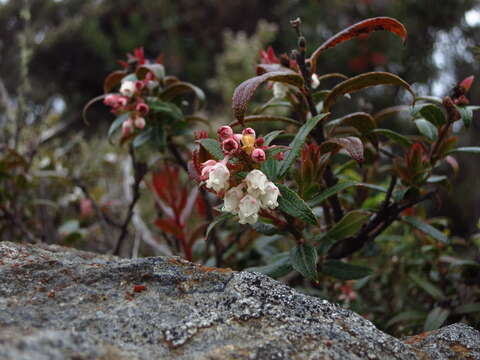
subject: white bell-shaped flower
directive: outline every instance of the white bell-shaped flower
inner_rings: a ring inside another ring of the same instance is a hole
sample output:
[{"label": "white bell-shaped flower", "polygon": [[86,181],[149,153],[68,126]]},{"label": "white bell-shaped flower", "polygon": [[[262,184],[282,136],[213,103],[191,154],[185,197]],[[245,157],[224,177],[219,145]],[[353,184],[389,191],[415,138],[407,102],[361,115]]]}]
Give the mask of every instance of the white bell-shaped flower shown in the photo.
[{"label": "white bell-shaped flower", "polygon": [[259,170],[255,169],[250,172],[245,179],[247,186],[247,192],[256,198],[258,198],[265,193],[266,187],[268,180],[264,173]]},{"label": "white bell-shaped flower", "polygon": [[278,187],[271,182],[268,182],[265,187],[265,194],[261,195],[260,199],[262,204],[262,207],[266,207],[272,209],[278,207],[278,203],[277,201],[278,197],[280,194]]},{"label": "white bell-shaped flower", "polygon": [[228,185],[230,174],[229,170],[225,165],[219,162],[210,168],[208,175],[208,179],[206,183],[206,187],[212,189],[217,192],[224,190]]},{"label": "white bell-shaped flower", "polygon": [[253,224],[257,222],[258,218],[258,212],[260,209],[260,201],[254,197],[250,195],[245,195],[240,201],[239,206],[239,210],[238,214],[239,218],[239,224]]},{"label": "white bell-shaped flower", "polygon": [[244,189],[244,185],[243,183],[235,187],[233,187],[226,192],[224,198],[224,205],[222,209],[223,211],[228,212],[235,214],[237,214],[239,210],[239,206],[240,202],[244,195],[243,187]]},{"label": "white bell-shaped flower", "polygon": [[132,81],[123,81],[120,88],[120,92],[123,96],[132,97],[136,90],[135,83]]}]

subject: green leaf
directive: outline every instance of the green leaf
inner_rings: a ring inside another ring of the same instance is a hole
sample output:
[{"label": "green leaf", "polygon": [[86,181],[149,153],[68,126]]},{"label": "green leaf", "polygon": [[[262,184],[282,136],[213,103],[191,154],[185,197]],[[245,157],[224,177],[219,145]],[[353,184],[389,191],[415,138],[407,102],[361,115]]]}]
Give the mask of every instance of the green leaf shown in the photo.
[{"label": "green leaf", "polygon": [[269,158],[261,164],[261,170],[267,177],[270,181],[274,182],[277,180],[278,166],[278,160],[277,160],[273,158]]},{"label": "green leaf", "polygon": [[123,122],[127,120],[129,116],[129,113],[127,112],[117,116],[117,117],[111,125],[108,131],[108,139],[110,142],[111,138],[116,131],[122,127]]},{"label": "green leaf", "polygon": [[346,263],[338,260],[327,260],[322,267],[321,272],[327,275],[343,280],[353,280],[363,278],[372,274],[372,270],[368,267]]},{"label": "green leaf", "polygon": [[440,328],[442,325],[446,320],[450,314],[450,310],[446,309],[443,308],[438,306],[433,309],[428,315],[425,321],[424,326],[424,331],[431,331]]},{"label": "green leaf", "polygon": [[457,307],[454,311],[455,314],[465,314],[476,313],[480,313],[480,303],[468,303],[470,304],[465,304]]},{"label": "green leaf", "polygon": [[166,134],[164,128],[160,125],[157,124],[153,127],[151,140],[154,145],[161,151],[165,148],[167,140],[166,139]]},{"label": "green leaf", "polygon": [[436,127],[430,122],[425,119],[417,119],[416,121],[415,119],[415,124],[418,130],[421,134],[429,139],[429,140],[434,141],[437,139],[438,135],[438,131]]},{"label": "green leaf", "polygon": [[180,108],[174,104],[172,103],[156,100],[156,101],[149,102],[149,105],[151,112],[159,114],[166,115],[172,119],[177,121],[183,119],[183,114]]},{"label": "green leaf", "polygon": [[289,145],[291,149],[286,156],[286,157],[281,163],[278,175],[281,179],[288,171],[295,160],[300,153],[301,150],[308,135],[318,123],[327,116],[330,114],[320,114],[318,115],[307,120],[307,121],[298,131],[295,137]]},{"label": "green leaf", "polygon": [[279,135],[285,131],[283,130],[277,130],[273,131],[264,136],[264,144],[265,146],[269,146],[272,141]]},{"label": "green leaf", "polygon": [[371,72],[369,73],[365,73],[348,79],[335,86],[325,99],[324,104],[324,108],[325,112],[328,112],[330,108],[335,102],[337,97],[346,94],[358,91],[365,88],[378,85],[395,85],[400,86],[408,90],[415,99],[415,95],[409,84],[399,77],[397,75],[386,72]]},{"label": "green leaf", "polygon": [[453,153],[459,152],[468,153],[480,153],[480,147],[475,147],[475,146],[473,147],[460,147],[453,149],[448,152],[448,154]]},{"label": "green leaf", "polygon": [[161,92],[160,96],[163,100],[170,101],[174,99],[179,96],[190,93],[193,93],[198,100],[201,108],[205,102],[205,95],[202,89],[192,84],[187,82],[178,81],[168,86]]},{"label": "green leaf", "polygon": [[435,239],[440,241],[444,243],[448,243],[449,241],[447,236],[432,226],[422,221],[415,217],[409,216],[403,216],[402,220],[421,231]]},{"label": "green leaf", "polygon": [[370,114],[363,112],[355,112],[357,113],[352,113],[337,119],[331,121],[326,125],[333,128],[329,131],[334,134],[335,129],[340,126],[350,126],[356,128],[361,134],[365,135],[369,133],[376,128],[376,124],[374,118]]},{"label": "green leaf", "polygon": [[287,252],[279,254],[272,257],[272,261],[270,264],[263,266],[247,268],[246,271],[253,272],[258,272],[269,276],[275,278],[277,278],[285,275],[292,271],[292,267],[290,259],[290,254]]},{"label": "green leaf", "polygon": [[405,147],[410,147],[413,143],[409,138],[394,131],[387,129],[382,129],[375,129],[370,133],[383,135],[387,137],[391,140]]},{"label": "green leaf", "polygon": [[279,209],[296,218],[298,218],[308,223],[314,225],[318,225],[317,220],[312,210],[298,194],[287,187],[281,184],[277,184],[280,191],[281,195],[278,199]]},{"label": "green leaf", "polygon": [[469,128],[472,122],[473,118],[473,111],[471,107],[465,106],[463,107],[457,107],[458,111],[459,110],[461,117],[461,119],[466,128]]},{"label": "green leaf", "polygon": [[410,273],[409,277],[421,288],[435,299],[439,301],[445,300],[445,296],[441,289],[439,288],[429,281],[423,278],[416,274],[412,273]]},{"label": "green leaf", "polygon": [[270,236],[281,233],[281,232],[276,226],[266,223],[259,221],[255,223],[250,226],[256,231],[264,235]]},{"label": "green leaf", "polygon": [[386,325],[387,328],[395,324],[402,322],[414,322],[425,319],[426,315],[426,313],[419,311],[405,311],[398,314],[389,320]]},{"label": "green leaf", "polygon": [[326,233],[320,235],[316,240],[320,242],[328,238],[328,239],[341,240],[348,237],[353,235],[358,232],[364,223],[367,222],[371,215],[367,212],[359,210],[355,210],[348,213]]},{"label": "green leaf", "polygon": [[137,148],[143,145],[152,139],[153,133],[153,128],[148,128],[141,131],[134,139],[132,143],[133,148]]},{"label": "green leaf", "polygon": [[206,232],[206,238],[207,238],[214,227],[222,222],[227,220],[233,217],[234,215],[230,213],[223,213],[212,221],[208,226]]},{"label": "green leaf", "polygon": [[208,138],[203,138],[205,139],[200,139],[196,141],[209,152],[214,158],[218,160],[222,160],[224,158],[224,154],[221,148],[220,144],[217,140]]},{"label": "green leaf", "polygon": [[431,123],[434,124],[437,128],[445,124],[447,120],[446,119],[443,112],[438,106],[432,104],[428,104],[424,106],[419,111],[422,116]]},{"label": "green leaf", "polygon": [[377,191],[386,192],[386,190],[380,186],[364,183],[353,181],[346,181],[344,182],[340,182],[333,186],[325,190],[319,194],[314,197],[307,203],[312,207],[319,205],[333,195],[350,187],[357,186],[366,187]]},{"label": "green leaf", "polygon": [[318,258],[317,253],[314,247],[308,243],[304,243],[297,246],[291,250],[290,255],[290,260],[293,268],[305,277],[312,280],[317,280],[317,271],[316,266]]}]

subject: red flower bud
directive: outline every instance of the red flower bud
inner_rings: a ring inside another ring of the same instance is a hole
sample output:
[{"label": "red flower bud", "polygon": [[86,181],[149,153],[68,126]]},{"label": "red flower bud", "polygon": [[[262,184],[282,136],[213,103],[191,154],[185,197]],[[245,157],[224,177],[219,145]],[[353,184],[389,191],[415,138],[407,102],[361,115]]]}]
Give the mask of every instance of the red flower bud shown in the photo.
[{"label": "red flower bud", "polygon": [[225,154],[231,154],[236,152],[239,148],[239,144],[233,137],[229,137],[231,138],[225,139],[222,143],[222,149]]},{"label": "red flower bud", "polygon": [[224,140],[229,138],[233,135],[233,131],[231,127],[229,126],[222,126],[217,130],[217,134],[220,140]]},{"label": "red flower bud", "polygon": [[257,149],[254,149],[251,156],[254,161],[257,162],[262,162],[266,160],[266,156],[265,151],[259,148],[255,148]]},{"label": "red flower bud", "polygon": [[145,103],[138,103],[136,106],[136,111],[141,115],[146,115],[149,111],[149,106]]},{"label": "red flower bud", "polygon": [[264,146],[263,145],[265,141],[266,140],[262,137],[260,137],[255,140],[255,145],[258,147]]},{"label": "red flower bud", "polygon": [[142,117],[137,117],[136,119],[135,117],[134,123],[135,127],[139,129],[143,129],[145,127],[146,123],[144,118]]},{"label": "red flower bud", "polygon": [[253,135],[255,138],[255,130],[251,128],[246,128],[242,131],[242,135]]},{"label": "red flower bud", "polygon": [[464,89],[465,93],[468,92],[474,80],[474,76],[472,75],[463,80],[459,85]]}]

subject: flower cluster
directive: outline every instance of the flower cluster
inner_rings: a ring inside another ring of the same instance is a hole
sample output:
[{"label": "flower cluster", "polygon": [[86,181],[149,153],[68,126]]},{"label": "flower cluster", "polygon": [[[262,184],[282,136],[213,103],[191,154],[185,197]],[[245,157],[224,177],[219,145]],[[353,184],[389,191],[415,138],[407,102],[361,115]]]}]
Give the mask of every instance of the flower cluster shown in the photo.
[{"label": "flower cluster", "polygon": [[231,188],[225,193],[223,211],[232,213],[239,216],[239,223],[244,224],[248,223],[253,224],[257,222],[258,218],[258,214],[261,209],[275,209],[278,205],[277,199],[280,193],[278,188],[271,182],[267,178],[260,170],[255,169],[250,172],[245,179],[237,186]]},{"label": "flower cluster", "polygon": [[221,142],[222,151],[228,156],[238,156],[243,153],[249,156],[254,162],[259,163],[266,160],[266,155],[265,151],[270,147],[264,145],[264,138],[262,137],[257,138],[254,129],[250,128],[244,129],[241,134],[235,134],[230,126],[222,126],[217,130],[218,137]]}]

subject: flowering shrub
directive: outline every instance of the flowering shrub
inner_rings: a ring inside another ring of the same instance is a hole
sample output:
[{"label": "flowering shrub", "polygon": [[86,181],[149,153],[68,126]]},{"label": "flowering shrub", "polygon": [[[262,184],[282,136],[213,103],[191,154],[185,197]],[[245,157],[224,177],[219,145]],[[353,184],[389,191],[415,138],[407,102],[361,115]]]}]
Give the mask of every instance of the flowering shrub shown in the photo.
[{"label": "flowering shrub", "polygon": [[[138,50],[123,64],[124,70],[111,73],[105,81],[104,102],[117,117],[110,127],[109,137],[121,128],[120,143],[130,142],[131,150],[146,144],[153,145],[167,157],[169,153],[197,185],[206,210],[206,244],[204,250],[208,260],[211,241],[216,245],[214,262],[219,266],[233,256],[233,252],[255,246],[261,258],[236,260],[240,264],[275,277],[284,276],[295,271],[316,284],[326,276],[346,280],[364,279],[373,272],[355,256],[367,248],[392,225],[413,228],[431,241],[450,247],[450,239],[419,209],[421,203],[434,200],[438,189],[449,186],[451,175],[458,173],[458,164],[454,157],[457,152],[480,152],[480,147],[457,147],[453,129],[470,127],[473,112],[480,107],[470,105],[467,96],[474,77],[465,78],[444,98],[417,95],[408,83],[390,72],[370,72],[349,78],[340,73],[322,74],[316,64],[325,51],[346,41],[376,31],[388,31],[405,41],[407,33],[403,25],[392,18],[373,18],[358,23],[333,36],[307,57],[307,42],[302,34],[300,20],[291,22],[298,35],[298,47],[289,54],[277,56],[271,47],[261,52],[256,76],[241,83],[234,91],[232,102],[234,121],[218,128],[214,138],[204,131],[197,133],[194,140],[187,130],[192,120],[203,120],[197,115],[184,115],[196,111],[204,98],[202,91],[193,85],[165,75],[161,60],[151,63],[145,59],[142,50]],[[337,103],[344,102],[352,93],[377,85],[397,86],[405,90],[412,101],[405,105],[387,108],[372,114],[365,112],[342,113]],[[156,225],[180,240],[185,257],[193,259],[191,243],[186,241],[184,228],[178,208],[167,221],[157,221]],[[414,134],[402,134],[387,127],[389,117],[406,112],[416,130]],[[244,243],[232,227],[221,239],[214,226],[227,220],[244,225],[249,240]],[[249,113],[249,104],[256,91],[263,83],[271,92],[271,99]],[[351,282],[339,287],[342,299],[352,303],[358,298]],[[190,143],[191,161],[183,160],[186,153],[172,139],[180,134]],[[260,244],[252,245],[259,237],[253,233],[267,235],[269,252]],[[188,93],[193,94],[193,102],[186,103],[179,98]],[[156,185],[156,194],[166,199],[162,186]],[[327,79],[338,81],[332,88],[324,88]],[[261,137],[255,133],[261,130],[272,130]],[[287,108],[281,116],[275,111],[278,107]],[[222,214],[214,218],[212,210]],[[354,262],[343,261],[354,258]]]}]

